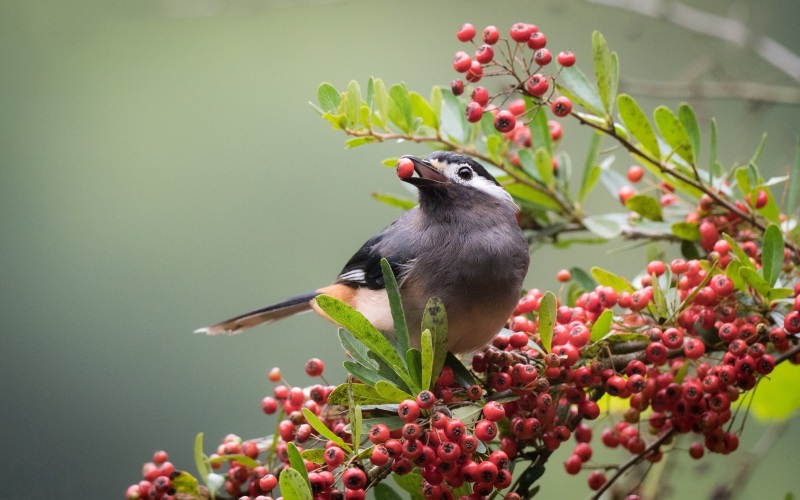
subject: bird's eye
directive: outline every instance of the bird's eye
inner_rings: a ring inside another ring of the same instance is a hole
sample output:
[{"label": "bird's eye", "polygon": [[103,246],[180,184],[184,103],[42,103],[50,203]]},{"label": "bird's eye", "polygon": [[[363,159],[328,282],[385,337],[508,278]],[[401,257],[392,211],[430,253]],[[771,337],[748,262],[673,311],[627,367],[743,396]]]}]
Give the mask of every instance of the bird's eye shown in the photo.
[{"label": "bird's eye", "polygon": [[463,166],[458,169],[457,173],[460,178],[464,180],[469,180],[473,177],[473,172],[471,168],[467,166]]}]

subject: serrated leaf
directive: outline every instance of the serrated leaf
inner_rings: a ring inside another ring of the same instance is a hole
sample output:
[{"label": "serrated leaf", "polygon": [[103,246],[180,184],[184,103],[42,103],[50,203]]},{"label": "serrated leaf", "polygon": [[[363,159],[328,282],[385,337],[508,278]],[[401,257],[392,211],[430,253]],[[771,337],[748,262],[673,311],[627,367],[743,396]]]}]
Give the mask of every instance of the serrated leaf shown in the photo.
[{"label": "serrated leaf", "polygon": [[763,278],[770,287],[774,286],[781,271],[784,258],[784,240],[781,232],[779,228],[776,224],[770,224],[765,231],[763,239],[762,252],[762,266]]},{"label": "serrated leaf", "polygon": [[673,224],[671,227],[672,233],[679,238],[689,241],[700,241],[699,225],[694,222],[679,222]]},{"label": "serrated leaf", "polygon": [[[544,148],[547,153],[552,156],[552,141],[546,113],[543,108],[539,108],[535,113],[528,126],[531,136],[532,143],[535,148]],[[532,107],[536,104],[529,104],[528,107]]]},{"label": "serrated leaf", "polygon": [[199,475],[203,482],[207,483],[208,474],[211,473],[211,469],[208,463],[208,459],[203,450],[203,440],[204,434],[201,432],[196,435],[194,449],[194,454],[195,464]]},{"label": "serrated leaf", "polygon": [[588,216],[583,218],[582,221],[583,225],[591,232],[605,239],[612,239],[620,235],[622,231],[622,228],[616,220],[602,215],[596,216]]},{"label": "serrated leaf", "polygon": [[701,144],[699,127],[697,121],[693,108],[687,103],[680,103],[678,110],[678,117],[688,136],[694,153],[694,157],[698,159],[700,150]]},{"label": "serrated leaf", "polygon": [[387,259],[381,257],[380,264],[389,301],[395,332],[398,354],[403,356],[410,346],[409,334],[397,281],[393,271]]},{"label": "serrated leaf", "polygon": [[544,295],[541,300],[538,312],[539,316],[538,327],[538,331],[544,350],[549,353],[551,350],[551,346],[554,326],[557,313],[557,300],[555,296],[552,292],[548,291]]},{"label": "serrated leaf", "polygon": [[675,153],[684,160],[691,165],[695,165],[695,157],[689,137],[683,125],[668,107],[664,106],[660,106],[655,109],[654,114],[655,122],[660,133],[664,140]]},{"label": "serrated leaf", "polygon": [[441,299],[434,297],[429,300],[423,313],[422,324],[422,330],[429,330],[431,334],[433,352],[432,377],[434,381],[441,372],[443,366],[447,355],[448,340],[447,336],[448,324],[445,307]]},{"label": "serrated leaf", "polygon": [[610,116],[613,111],[614,101],[616,97],[614,93],[617,84],[614,80],[616,71],[613,59],[605,38],[598,30],[592,33],[592,48],[595,72],[599,95],[605,111],[606,116]]},{"label": "serrated leaf", "polygon": [[421,475],[412,471],[411,473],[400,475],[392,472],[392,477],[397,485],[411,496],[411,500],[424,500],[424,496],[422,494],[422,489],[423,479]]},{"label": "serrated leaf", "polygon": [[305,460],[321,465],[325,463],[324,456],[325,450],[321,448],[315,448],[311,449],[306,449],[301,452],[301,457]]},{"label": "serrated leaf", "polygon": [[389,117],[392,122],[405,133],[412,133],[414,129],[414,123],[412,105],[408,90],[404,84],[395,84],[390,87],[389,92]]},{"label": "serrated leaf", "polygon": [[597,115],[604,115],[604,106],[597,89],[580,69],[576,66],[566,68],[562,68],[556,82],[556,86],[560,93],[568,98],[574,103],[583,107],[588,111]]},{"label": "serrated leaf", "polygon": [[438,130],[439,126],[437,115],[431,105],[427,100],[419,94],[414,92],[409,92],[413,115],[421,119],[421,123],[429,127],[434,130]]},{"label": "serrated leaf", "polygon": [[644,218],[655,221],[663,221],[662,207],[659,201],[647,195],[635,195],[626,201],[626,207],[639,214]]},{"label": "serrated leaf", "polygon": [[433,365],[433,348],[431,334],[430,330],[424,330],[421,335],[421,382],[420,386],[423,390],[427,390],[432,387]]},{"label": "serrated leaf", "polygon": [[626,94],[622,94],[617,98],[618,111],[621,119],[631,134],[641,143],[643,148],[656,160],[660,159],[660,150],[656,135],[646,115],[635,100],[630,96]]},{"label": "serrated leaf", "polygon": [[450,90],[442,90],[443,104],[440,119],[440,133],[445,137],[460,143],[466,142],[469,134],[469,126],[464,115],[464,108],[458,98],[452,94]]},{"label": "serrated leaf", "polygon": [[550,188],[553,188],[555,181],[553,170],[553,164],[551,155],[545,148],[541,147],[536,149],[536,157],[535,155],[537,170],[544,184]]},{"label": "serrated leaf", "polygon": [[631,292],[635,291],[634,287],[624,278],[599,267],[592,267],[590,271],[592,276],[597,282],[599,284],[605,286],[610,286],[618,293],[625,291]]},{"label": "serrated leaf", "polygon": [[282,470],[279,479],[280,490],[284,500],[313,500],[313,496],[309,484],[303,477],[300,472],[293,468]]},{"label": "serrated leaf", "polygon": [[323,423],[316,415],[307,408],[303,407],[302,412],[308,424],[320,434],[336,444],[345,451],[350,453],[353,449]]},{"label": "serrated leaf", "polygon": [[198,480],[186,471],[176,471],[176,474],[171,479],[171,484],[177,494],[193,495],[191,498],[200,498],[200,494]]},{"label": "serrated leaf", "polygon": [[372,197],[378,201],[387,205],[405,210],[408,210],[414,207],[419,203],[415,200],[410,198],[404,198],[389,194],[383,193],[372,193]]},{"label": "serrated leaf", "polygon": [[383,500],[402,500],[402,497],[386,483],[381,482],[375,485],[374,489],[375,493],[375,498]]},{"label": "serrated leaf", "polygon": [[595,321],[592,327],[590,335],[590,341],[593,343],[597,342],[609,333],[613,319],[613,312],[609,309],[605,309]]},{"label": "serrated leaf", "polygon": [[[350,384],[354,403],[364,406],[369,405],[377,405],[391,403],[381,396],[374,387],[369,386],[365,384]],[[349,406],[348,384],[346,383],[340,385],[329,394],[328,401],[328,405]]]},{"label": "serrated leaf", "polygon": [[742,267],[739,272],[744,281],[749,285],[760,295],[766,297],[770,291],[771,287],[755,269],[750,267]]},{"label": "serrated leaf", "polygon": [[345,303],[333,297],[324,294],[316,297],[316,303],[332,320],[348,330],[350,334],[366,346],[370,351],[389,365],[410,389],[413,384],[406,370],[404,361],[400,358],[392,344],[360,313]]},{"label": "serrated leaf", "polygon": [[341,99],[339,91],[329,83],[326,82],[319,85],[317,93],[318,95],[318,100],[321,110],[326,113],[328,112],[335,113],[338,108]]},{"label": "serrated leaf", "polygon": [[399,403],[407,399],[415,399],[412,395],[405,391],[400,389],[393,385],[385,381],[379,381],[375,384],[375,388],[380,396],[386,401],[393,403]]}]

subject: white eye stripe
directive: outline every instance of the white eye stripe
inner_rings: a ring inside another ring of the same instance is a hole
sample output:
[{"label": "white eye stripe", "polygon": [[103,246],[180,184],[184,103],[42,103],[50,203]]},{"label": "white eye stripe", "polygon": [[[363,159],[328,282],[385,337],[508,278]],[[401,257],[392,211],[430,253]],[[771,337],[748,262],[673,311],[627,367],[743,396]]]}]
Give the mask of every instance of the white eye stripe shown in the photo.
[{"label": "white eye stripe", "polygon": [[[432,159],[431,163],[439,169],[450,179],[454,182],[474,188],[484,192],[504,201],[509,201],[513,203],[513,199],[509,193],[501,186],[491,179],[484,177],[476,172],[467,163],[441,163]],[[459,174],[462,168],[468,168],[472,175],[468,178],[462,178]]]}]

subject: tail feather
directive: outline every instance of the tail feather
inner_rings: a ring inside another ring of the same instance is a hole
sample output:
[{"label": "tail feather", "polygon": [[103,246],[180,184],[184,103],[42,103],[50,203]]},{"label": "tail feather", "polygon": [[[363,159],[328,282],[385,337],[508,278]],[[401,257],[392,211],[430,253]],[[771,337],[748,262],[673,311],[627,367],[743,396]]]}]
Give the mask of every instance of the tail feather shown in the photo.
[{"label": "tail feather", "polygon": [[311,301],[320,293],[315,291],[300,295],[272,305],[234,317],[214,325],[198,329],[193,333],[204,333],[210,335],[228,334],[230,335],[239,333],[242,331],[263,323],[270,323],[299,313],[308,311],[312,309]]}]

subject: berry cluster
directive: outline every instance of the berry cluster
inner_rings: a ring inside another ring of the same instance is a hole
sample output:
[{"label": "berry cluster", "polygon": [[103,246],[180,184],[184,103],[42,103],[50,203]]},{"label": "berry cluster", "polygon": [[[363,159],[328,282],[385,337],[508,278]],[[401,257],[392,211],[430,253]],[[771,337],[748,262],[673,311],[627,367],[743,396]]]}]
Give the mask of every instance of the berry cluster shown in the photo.
[{"label": "berry cluster", "polygon": [[[470,43],[475,47],[474,55],[470,56],[466,51],[457,51],[453,61],[453,68],[464,75],[467,84],[461,79],[454,80],[451,85],[452,92],[458,96],[465,92],[465,85],[473,83],[465,113],[468,121],[474,123],[481,121],[485,113],[491,113],[495,128],[519,147],[531,147],[531,136],[526,124],[543,105],[549,103],[553,114],[562,118],[572,112],[572,103],[566,96],[554,96],[554,83],[559,73],[548,76],[544,73],[545,68],[553,62],[553,55],[547,47],[547,38],[535,25],[520,22],[511,26],[508,39],[500,36],[499,30],[494,26],[487,26],[481,34],[479,43],[475,41],[477,32],[472,24],[464,24],[458,32],[457,37],[461,42]],[[517,83],[512,87],[492,96],[486,88],[477,85],[483,78],[493,76],[510,76]],[[555,56],[560,68],[569,67],[575,64],[575,55],[567,50]],[[561,126],[556,122],[550,121],[552,140],[558,140],[561,136]],[[508,101],[516,91],[530,98],[530,104],[521,99]]]},{"label": "berry cluster", "polygon": [[151,461],[145,463],[142,469],[142,479],[139,483],[130,485],[126,491],[126,499],[131,500],[147,499],[168,500],[172,500],[175,492],[172,486],[172,477],[175,472],[175,466],[169,461],[167,452],[161,450],[155,452]]}]

